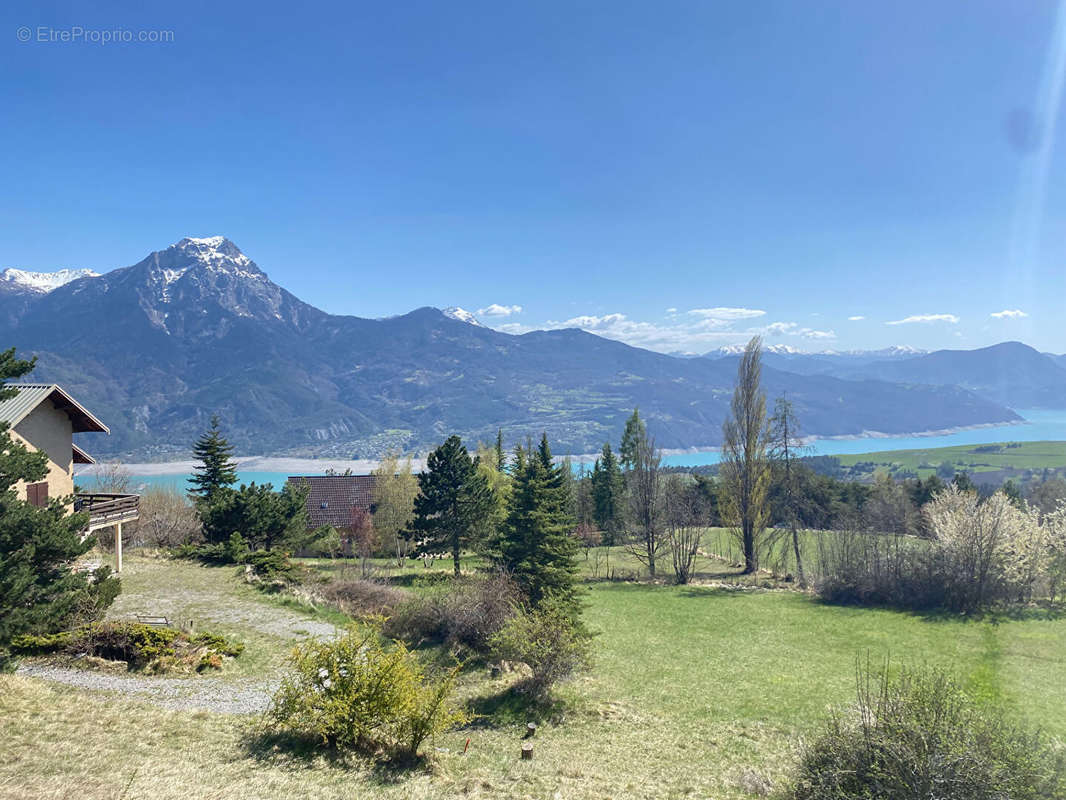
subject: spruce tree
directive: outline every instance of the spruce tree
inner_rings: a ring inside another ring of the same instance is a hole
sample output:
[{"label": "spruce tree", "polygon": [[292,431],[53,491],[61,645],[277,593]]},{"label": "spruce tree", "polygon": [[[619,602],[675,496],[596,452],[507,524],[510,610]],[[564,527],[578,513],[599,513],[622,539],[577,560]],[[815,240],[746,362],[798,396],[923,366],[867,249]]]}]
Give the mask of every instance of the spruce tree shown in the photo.
[{"label": "spruce tree", "polygon": [[[68,514],[70,498],[52,498],[46,507],[36,507],[18,498],[14,486],[19,480],[30,483],[42,480],[47,474],[47,458],[44,453],[31,451],[11,437],[6,424],[0,424],[0,663],[7,644],[13,636],[25,633],[45,633],[57,631],[77,622],[98,616],[113,600],[119,590],[118,578],[109,577],[110,570],[103,566],[90,576],[72,571],[74,561],[94,546],[96,537],[81,537],[88,520],[86,514]],[[17,359],[13,348],[0,353],[0,400],[9,399],[17,391],[4,386],[5,380],[21,377],[32,370],[35,362]]]},{"label": "spruce tree", "polygon": [[484,528],[484,522],[492,512],[494,496],[485,476],[478,471],[478,459],[472,458],[458,436],[453,435],[428,456],[427,469],[418,475],[419,492],[414,505],[414,518],[404,535],[415,542],[413,556],[447,552],[452,554],[455,576],[460,575],[460,556],[462,549],[471,546],[476,533]]},{"label": "spruce tree", "polygon": [[609,443],[605,443],[600,458],[595,461],[591,478],[591,490],[594,508],[594,517],[602,533],[604,543],[610,545],[615,544],[621,537],[624,525],[625,489],[625,481],[616,457]]},{"label": "spruce tree", "polygon": [[546,435],[535,452],[529,452],[517,447],[513,471],[514,483],[508,517],[500,550],[501,564],[523,589],[534,607],[550,601],[562,604],[576,615],[578,608],[575,575],[577,571],[576,554],[577,544],[571,533],[573,525],[566,482],[559,467],[553,463]]},{"label": "spruce tree", "polygon": [[218,414],[212,415],[210,427],[196,442],[193,447],[193,454],[201,463],[194,468],[194,475],[188,480],[193,486],[189,493],[196,496],[198,504],[210,500],[219,490],[231,487],[237,480],[236,463],[232,458],[233,446],[222,436]]},{"label": "spruce tree", "polygon": [[631,416],[627,419],[620,445],[620,459],[622,467],[627,470],[632,469],[637,459],[637,451],[641,443],[647,436],[646,426],[639,416],[639,409],[635,408]]}]

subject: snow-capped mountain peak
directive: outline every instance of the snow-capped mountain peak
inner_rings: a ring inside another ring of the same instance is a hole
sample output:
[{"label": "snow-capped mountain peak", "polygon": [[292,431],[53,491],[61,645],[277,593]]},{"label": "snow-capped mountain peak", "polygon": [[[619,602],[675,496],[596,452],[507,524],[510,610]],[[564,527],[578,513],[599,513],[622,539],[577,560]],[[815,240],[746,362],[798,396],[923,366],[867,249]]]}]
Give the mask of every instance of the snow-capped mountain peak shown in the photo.
[{"label": "snow-capped mountain peak", "polygon": [[259,276],[259,271],[255,269],[252,261],[240,251],[238,247],[224,236],[201,237],[186,237],[171,246],[168,250],[194,260],[209,268],[222,269],[235,269],[239,272],[242,268],[253,267],[246,277]]},{"label": "snow-capped mountain peak", "polygon": [[63,269],[53,272],[38,272],[11,268],[0,271],[0,280],[20,289],[42,294],[48,293],[59,287],[78,279],[86,277],[98,277],[99,273],[89,269]]},{"label": "snow-capped mountain peak", "polygon": [[442,313],[446,316],[452,319],[470,324],[479,327],[484,327],[476,318],[474,314],[457,306],[454,306],[442,309]]}]

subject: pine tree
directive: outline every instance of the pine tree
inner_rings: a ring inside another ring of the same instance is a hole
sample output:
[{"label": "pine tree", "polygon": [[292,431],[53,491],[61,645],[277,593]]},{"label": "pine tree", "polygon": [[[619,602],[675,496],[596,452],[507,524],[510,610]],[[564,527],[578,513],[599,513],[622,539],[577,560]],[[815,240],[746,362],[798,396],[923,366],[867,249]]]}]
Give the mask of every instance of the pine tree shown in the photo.
[{"label": "pine tree", "polygon": [[549,600],[560,603],[576,614],[578,610],[577,592],[575,584],[577,543],[571,534],[573,524],[566,484],[560,467],[553,463],[546,435],[535,452],[529,452],[518,446],[513,469],[514,484],[508,517],[500,550],[501,564],[524,590],[532,605],[537,606]]},{"label": "pine tree", "polygon": [[[112,602],[119,590],[118,578],[109,577],[110,570],[103,566],[90,576],[72,571],[73,562],[95,545],[95,537],[81,537],[87,522],[86,514],[68,514],[69,498],[52,498],[46,507],[36,507],[18,498],[14,486],[20,480],[29,483],[41,480],[47,475],[47,458],[44,453],[31,451],[11,437],[6,424],[0,424],[0,662],[3,658],[3,649],[13,636],[25,633],[46,633],[60,630],[83,619],[96,617]],[[15,390],[4,386],[6,380],[24,375],[32,370],[35,362],[17,359],[13,348],[0,353],[0,401],[14,396]]]},{"label": "pine tree", "polygon": [[414,518],[406,532],[407,537],[415,540],[414,556],[438,553],[444,551],[451,552],[456,577],[460,574],[460,555],[463,548],[471,546],[476,533],[483,529],[485,519],[491,514],[494,501],[492,492],[485,477],[478,470],[478,460],[471,457],[459,437],[453,435],[428,456],[427,469],[418,475],[419,493],[415,500]]},{"label": "pine tree", "polygon": [[628,419],[626,423],[620,445],[620,461],[623,468],[627,470],[631,470],[637,459],[637,451],[642,441],[646,439],[647,433],[645,425],[639,416],[639,409],[635,408],[632,414]]},{"label": "pine tree", "polygon": [[188,480],[194,487],[188,493],[197,496],[197,503],[207,501],[221,489],[228,488],[237,481],[236,463],[231,456],[234,449],[221,434],[219,416],[212,415],[210,427],[197,441],[193,447],[193,454],[201,463],[194,468],[194,475]]},{"label": "pine tree", "polygon": [[616,457],[609,443],[605,443],[600,458],[595,461],[591,478],[591,490],[594,507],[594,517],[603,535],[604,544],[614,545],[621,537],[624,525],[625,489],[625,481]]}]

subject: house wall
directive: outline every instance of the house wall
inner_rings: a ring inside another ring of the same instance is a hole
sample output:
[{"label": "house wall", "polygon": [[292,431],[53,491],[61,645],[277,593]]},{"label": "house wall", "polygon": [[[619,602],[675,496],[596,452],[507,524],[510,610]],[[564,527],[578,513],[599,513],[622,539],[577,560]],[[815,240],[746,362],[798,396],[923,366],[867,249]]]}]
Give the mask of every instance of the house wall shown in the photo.
[{"label": "house wall", "polygon": [[[13,438],[33,450],[46,452],[48,459],[48,473],[45,479],[49,484],[49,499],[73,494],[72,422],[67,413],[56,409],[51,400],[44,400],[11,431]],[[21,481],[14,485],[20,499],[27,500],[25,484]]]}]

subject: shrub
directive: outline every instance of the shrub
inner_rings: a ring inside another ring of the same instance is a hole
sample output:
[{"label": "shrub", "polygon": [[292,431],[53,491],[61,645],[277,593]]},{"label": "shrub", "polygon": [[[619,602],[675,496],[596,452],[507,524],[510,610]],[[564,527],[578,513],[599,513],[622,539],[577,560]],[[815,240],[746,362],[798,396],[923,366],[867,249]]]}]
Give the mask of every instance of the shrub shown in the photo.
[{"label": "shrub", "polygon": [[1027,799],[1061,797],[1063,789],[1063,761],[1042,736],[1006,720],[1000,710],[973,702],[950,675],[938,670],[904,670],[898,678],[890,681],[885,670],[872,679],[868,671],[859,671],[858,703],[848,713],[833,712],[822,734],[805,748],[796,777],[784,795],[791,800],[925,800],[930,797],[963,800]]},{"label": "shrub", "polygon": [[415,645],[431,642],[462,646],[480,655],[487,655],[490,651],[490,639],[511,618],[522,595],[521,591],[507,575],[499,573],[490,577],[459,580],[451,579],[449,587],[414,598],[397,606],[386,623],[386,633]]},{"label": "shrub", "polygon": [[344,613],[357,618],[366,618],[389,615],[409,598],[410,594],[402,589],[376,581],[364,579],[354,580],[335,580],[313,590],[315,596],[336,607]]},{"label": "shrub", "polygon": [[427,678],[416,656],[399,643],[386,646],[378,626],[371,625],[330,642],[311,641],[296,649],[292,658],[293,673],[285,677],[267,713],[267,725],[278,732],[293,734],[326,745],[374,753],[381,749],[401,757],[414,758],[425,740],[468,720],[452,699],[459,668],[452,669],[436,680]]},{"label": "shrub", "polygon": [[490,640],[493,654],[500,659],[524,663],[531,669],[531,676],[521,684],[520,689],[538,697],[545,697],[557,683],[570,679],[576,672],[591,667],[591,635],[574,620],[567,606],[550,601],[533,610],[519,609]]},{"label": "shrub", "polygon": [[263,581],[290,583],[296,581],[299,577],[299,570],[289,559],[285,553],[277,550],[258,550],[246,554],[243,563],[247,564],[256,577]]},{"label": "shrub", "polygon": [[280,492],[274,492],[271,484],[252,484],[235,489],[219,489],[199,502],[198,509],[206,539],[211,542],[225,542],[234,531],[239,531],[249,546],[255,549],[288,548],[297,549],[310,538],[306,527],[305,489],[286,484]]},{"label": "shrub", "polygon": [[171,548],[200,541],[203,537],[202,528],[195,509],[181,493],[173,489],[149,489],[140,495],[139,508],[139,517],[133,537],[133,541],[140,545],[152,547]]},{"label": "shrub", "polygon": [[206,632],[191,637],[175,629],[130,622],[108,622],[83,626],[76,629],[48,635],[27,635],[15,637],[11,644],[12,651],[21,655],[37,656],[58,653],[73,655],[86,655],[111,661],[125,661],[131,670],[151,669],[157,671],[165,671],[170,668],[195,666],[200,672],[207,666],[221,669],[223,657],[236,657],[244,651],[244,645],[230,641],[219,635]]}]

